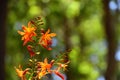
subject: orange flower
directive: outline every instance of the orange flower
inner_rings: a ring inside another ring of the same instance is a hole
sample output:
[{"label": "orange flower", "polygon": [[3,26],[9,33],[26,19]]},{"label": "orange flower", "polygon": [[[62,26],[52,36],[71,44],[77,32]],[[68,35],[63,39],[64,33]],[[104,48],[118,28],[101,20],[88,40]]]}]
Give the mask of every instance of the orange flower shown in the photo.
[{"label": "orange flower", "polygon": [[22,39],[23,40],[24,40],[23,46],[24,45],[28,42],[31,41],[32,41],[32,37],[35,36],[36,36],[35,29],[36,31],[36,27],[31,27],[31,22],[28,22],[28,27],[24,26],[22,26],[22,28],[24,32],[18,31],[19,34],[23,36]]},{"label": "orange flower", "polygon": [[25,75],[28,73],[29,69],[30,68],[28,68],[24,70],[23,71],[21,65],[19,65],[19,69],[15,67],[15,69],[17,73],[17,74],[21,79],[22,80],[26,80]]},{"label": "orange flower", "polygon": [[45,71],[50,72],[50,70],[52,66],[51,64],[48,64],[48,61],[46,57],[44,60],[44,62],[38,62],[38,67],[42,68],[41,69],[41,71]]},{"label": "orange flower", "polygon": [[38,80],[39,79],[40,79],[47,74],[46,71],[41,71],[37,73]]},{"label": "orange flower", "polygon": [[45,33],[46,32],[42,31],[42,37],[40,39],[39,44],[40,44],[45,48],[48,50],[51,50],[53,48],[49,47],[52,45],[52,41],[51,37],[53,37],[57,35],[54,33],[50,33],[50,29],[47,29],[49,30]]},{"label": "orange flower", "polygon": [[46,59],[45,57],[44,62],[38,62],[37,67],[38,65],[38,69],[39,71],[37,76],[39,79],[45,75],[49,73],[51,73],[51,69],[54,62],[54,61],[53,59],[49,65],[48,62],[47,57]]},{"label": "orange flower", "polygon": [[64,70],[68,70],[65,68],[69,65],[67,64],[71,61],[67,61],[69,62],[63,64],[61,63],[57,63],[59,66],[57,69],[58,72],[62,67],[63,69]]},{"label": "orange flower", "polygon": [[69,65],[66,65],[70,62],[68,60],[68,62],[64,64],[60,63],[56,63],[60,66],[55,70],[54,69],[54,73],[58,76],[63,80],[65,80],[64,76],[59,72],[61,69],[62,67],[64,71],[65,69],[66,71],[66,67]]}]

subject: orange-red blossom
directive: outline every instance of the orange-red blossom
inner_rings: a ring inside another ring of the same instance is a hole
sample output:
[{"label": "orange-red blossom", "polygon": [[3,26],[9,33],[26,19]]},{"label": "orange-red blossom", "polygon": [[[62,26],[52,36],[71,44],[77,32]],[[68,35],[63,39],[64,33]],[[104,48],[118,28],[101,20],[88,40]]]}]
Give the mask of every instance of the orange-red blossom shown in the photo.
[{"label": "orange-red blossom", "polygon": [[39,79],[49,73],[51,73],[51,69],[54,62],[54,60],[51,61],[49,65],[48,61],[46,57],[44,60],[44,62],[39,62],[37,63],[38,69],[39,72],[38,72],[37,76]]},{"label": "orange-red blossom", "polygon": [[38,69],[37,77],[40,79],[47,74],[52,73],[54,73],[58,76],[63,80],[65,79],[63,75],[59,72],[61,68],[64,68],[64,70],[67,66],[67,64],[64,64],[58,63],[59,67],[57,69],[53,70],[51,70],[52,67],[54,63],[54,60],[52,60],[49,64],[47,58],[46,59],[45,57],[44,62],[39,62],[37,63]]},{"label": "orange-red blossom", "polygon": [[36,26],[32,27],[31,22],[28,22],[28,27],[24,26],[25,25],[22,26],[23,32],[22,31],[18,31],[19,34],[22,35],[22,40],[24,41],[23,45],[25,45],[27,42],[32,41],[32,37],[35,36],[36,36],[35,29],[36,31],[36,27],[34,27]]},{"label": "orange-red blossom", "polygon": [[65,80],[64,76],[59,72],[61,69],[62,67],[65,71],[67,69],[65,68],[69,65],[66,65],[69,63],[64,64],[60,63],[58,63],[59,67],[55,70],[54,69],[54,73],[58,76],[63,80]]},{"label": "orange-red blossom", "polygon": [[17,73],[17,74],[21,79],[22,80],[26,80],[25,75],[30,72],[28,72],[29,70],[29,68],[28,68],[24,70],[23,71],[21,65],[19,65],[19,68],[14,67],[16,68],[15,69]]},{"label": "orange-red blossom", "polygon": [[42,35],[40,39],[39,44],[40,44],[45,48],[48,50],[49,50],[53,49],[50,47],[52,44],[52,39],[51,38],[57,35],[54,33],[50,33],[50,29],[49,28],[45,34],[44,30],[42,33]]}]

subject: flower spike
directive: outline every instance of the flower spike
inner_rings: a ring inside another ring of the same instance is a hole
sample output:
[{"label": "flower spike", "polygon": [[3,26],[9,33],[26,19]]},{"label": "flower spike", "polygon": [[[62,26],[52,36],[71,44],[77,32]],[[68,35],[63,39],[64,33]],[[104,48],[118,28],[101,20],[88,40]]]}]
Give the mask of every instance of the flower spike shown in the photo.
[{"label": "flower spike", "polygon": [[[66,52],[62,54],[58,55],[59,56],[55,58],[57,59],[53,59],[49,62],[47,57],[43,59],[45,60],[41,61],[40,61],[36,58],[41,58],[36,55],[41,53],[40,46],[41,46],[48,50],[52,50],[52,38],[56,36],[56,33],[51,33],[49,28],[46,32],[45,30],[41,28],[41,25],[45,24],[44,23],[41,17],[37,17],[29,21],[27,26],[24,26],[23,24],[22,29],[24,31],[18,31],[18,33],[22,36],[21,40],[23,40],[23,44],[29,53],[30,55],[28,66],[25,67],[29,67],[23,70],[21,65],[19,65],[18,69],[16,66],[15,69],[18,76],[19,78],[20,76],[20,80],[40,80],[45,76],[48,74],[52,74],[52,73],[61,78],[61,80],[65,80],[65,76],[61,73],[59,72],[62,71],[67,70],[66,68],[68,65],[69,61],[67,57],[69,55],[65,55],[69,52]],[[28,43],[29,41],[29,45]]]}]

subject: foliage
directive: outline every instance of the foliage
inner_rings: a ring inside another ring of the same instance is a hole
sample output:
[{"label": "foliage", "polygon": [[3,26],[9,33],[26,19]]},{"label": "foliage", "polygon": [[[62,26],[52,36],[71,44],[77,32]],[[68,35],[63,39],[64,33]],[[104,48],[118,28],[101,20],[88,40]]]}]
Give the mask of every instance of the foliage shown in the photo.
[{"label": "foliage", "polygon": [[[9,0],[8,8],[7,31],[7,38],[6,42],[7,47],[6,62],[6,73],[7,75],[6,80],[17,80],[18,78],[19,77],[15,76],[16,74],[13,67],[15,65],[20,65],[17,63],[21,63],[25,61],[26,61],[27,64],[27,60],[29,57],[26,53],[26,48],[21,45],[23,41],[19,41],[21,37],[18,35],[16,31],[21,29],[21,25],[24,24],[22,23],[27,24],[30,19],[39,15],[43,16],[44,25],[40,26],[43,27],[47,31],[48,28],[57,34],[56,38],[53,38],[53,45],[51,45],[55,48],[51,51],[48,51],[43,48],[40,48],[40,54],[39,59],[43,61],[46,55],[51,60],[57,56],[55,55],[59,55],[59,52],[61,52],[65,50],[67,43],[65,42],[70,42],[70,47],[71,45],[72,51],[68,54],[71,62],[69,65],[68,72],[69,70],[70,76],[67,77],[69,77],[73,80],[96,80],[102,77],[104,74],[106,67],[106,58],[107,46],[108,46],[106,38],[105,31],[103,25],[103,19],[102,21],[103,13],[103,4],[101,0],[16,0]],[[116,33],[118,41],[120,40],[120,35],[119,37],[120,30],[119,25],[119,18],[118,20],[118,24],[114,18],[116,18],[115,11],[110,11],[112,12],[111,16],[113,17],[113,22],[111,23],[115,24],[116,28]],[[71,36],[65,36],[68,32]],[[43,53],[49,53],[47,54],[41,54]],[[65,30],[68,30],[67,33],[66,32]],[[66,27],[66,26],[66,25],[70,27]],[[25,65],[24,63],[21,65]],[[27,67],[23,67],[24,69]],[[66,70],[66,74],[67,76],[67,72]],[[119,72],[118,70],[118,74],[119,76]],[[114,0],[111,1],[115,2]],[[51,53],[53,54],[48,54]]]}]

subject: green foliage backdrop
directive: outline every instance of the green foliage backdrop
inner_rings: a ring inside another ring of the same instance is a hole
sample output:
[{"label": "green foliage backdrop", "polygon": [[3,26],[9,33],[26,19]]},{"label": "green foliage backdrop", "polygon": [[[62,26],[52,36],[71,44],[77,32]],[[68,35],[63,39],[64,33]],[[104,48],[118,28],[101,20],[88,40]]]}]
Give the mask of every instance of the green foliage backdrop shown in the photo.
[{"label": "green foliage backdrop", "polygon": [[[43,56],[47,55],[43,53],[47,53],[50,57],[49,58],[53,57],[61,51],[65,51],[66,47],[71,49],[72,50],[70,54],[69,53],[70,63],[67,73],[69,73],[67,77],[71,77],[71,80],[99,80],[100,77],[104,76],[104,75],[106,68],[106,60],[107,44],[105,32],[102,19],[104,13],[103,12],[103,5],[101,0],[9,0],[8,5],[7,27],[7,38],[6,42],[7,48],[7,52],[5,61],[6,63],[6,71],[7,77],[6,75],[6,80],[18,80],[18,78],[16,75],[14,68],[15,65],[19,65],[19,63],[23,64],[24,66],[23,62],[27,61],[27,53],[25,49],[22,45],[21,37],[18,35],[17,30],[21,29],[21,27],[24,23],[26,26],[28,21],[33,18],[37,16],[43,16],[43,19],[45,23],[43,27],[48,28],[49,28],[58,35],[55,39],[56,41],[56,45],[54,47],[53,51],[49,52],[48,52],[43,49],[41,49],[42,54]],[[116,32],[118,41],[120,40],[120,35],[119,37],[120,32],[120,28],[116,27],[117,33]],[[116,25],[119,26],[120,24]]]}]

